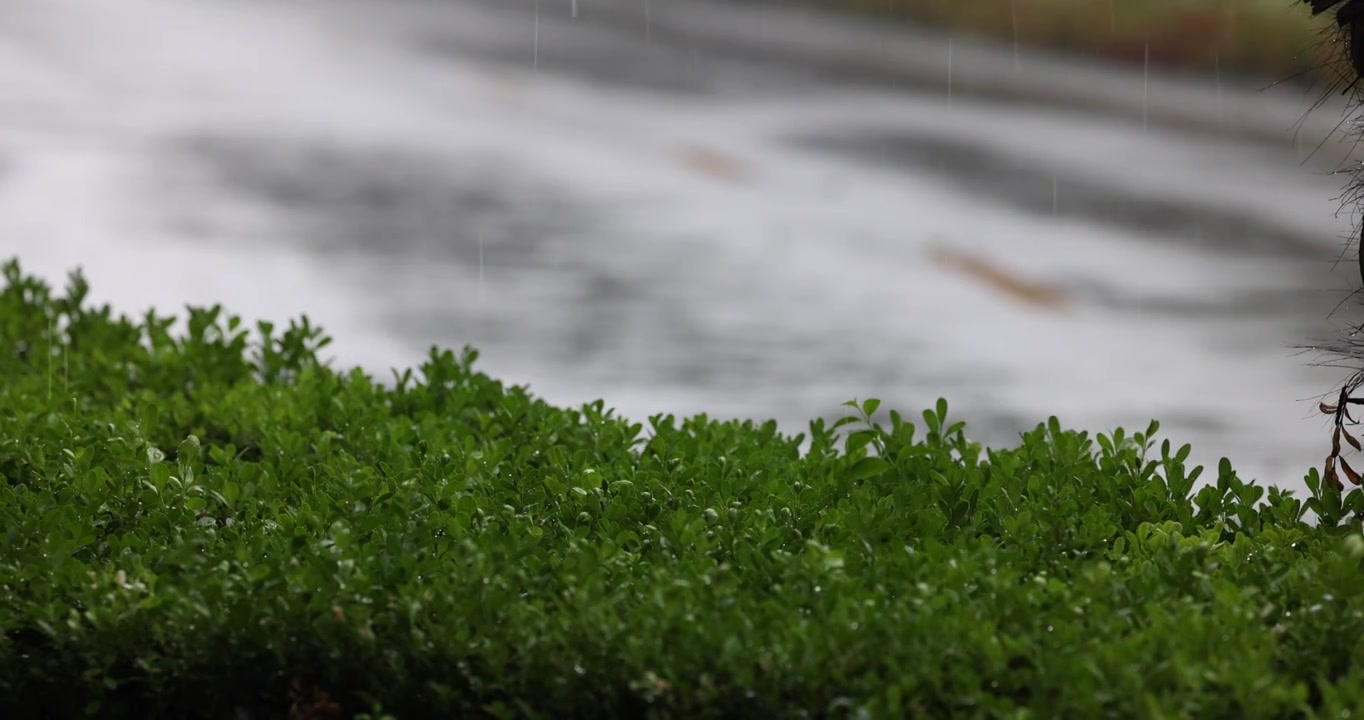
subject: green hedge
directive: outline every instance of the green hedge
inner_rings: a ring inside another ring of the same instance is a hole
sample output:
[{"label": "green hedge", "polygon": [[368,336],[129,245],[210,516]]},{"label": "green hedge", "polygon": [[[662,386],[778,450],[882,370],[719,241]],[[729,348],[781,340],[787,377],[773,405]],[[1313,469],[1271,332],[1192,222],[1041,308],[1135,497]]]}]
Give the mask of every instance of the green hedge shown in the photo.
[{"label": "green hedge", "polygon": [[[1364,506],[1358,490],[1343,496],[1310,472],[1311,499],[1243,483],[1224,460],[1215,481],[1198,490],[1186,453],[1146,433],[1087,436],[1049,422],[1024,435],[1018,448],[985,451],[948,418],[945,401],[918,417],[871,424],[877,401],[855,403],[852,423],[810,423],[808,451],[773,425],[652,416],[651,434],[596,404],[556,408],[472,369],[476,354],[433,350],[425,364],[386,383],[318,361],[325,337],[304,319],[283,329],[264,324],[250,330],[217,309],[191,309],[183,327],[152,313],[135,322],[89,305],[78,273],[61,296],[10,262],[0,298],[0,717],[140,717],[792,717],[1205,718],[1336,717],[1364,706],[1364,537],[1341,521]],[[1301,520],[1309,508],[1325,520],[1318,526]]]}]

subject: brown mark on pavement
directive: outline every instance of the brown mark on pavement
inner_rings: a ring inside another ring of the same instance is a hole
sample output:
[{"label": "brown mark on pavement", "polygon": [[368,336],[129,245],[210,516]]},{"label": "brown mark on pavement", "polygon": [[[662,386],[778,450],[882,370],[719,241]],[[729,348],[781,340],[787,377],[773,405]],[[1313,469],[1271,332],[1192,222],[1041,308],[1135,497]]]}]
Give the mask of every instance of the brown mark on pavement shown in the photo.
[{"label": "brown mark on pavement", "polygon": [[939,265],[959,272],[983,283],[1019,303],[1041,309],[1058,310],[1069,304],[1069,299],[1061,289],[1039,281],[1029,280],[991,263],[986,258],[943,245],[937,245],[930,249],[930,258]]},{"label": "brown mark on pavement", "polygon": [[486,92],[500,102],[509,105],[520,105],[524,100],[530,83],[524,74],[510,70],[499,68],[485,68],[480,73],[480,79]]},{"label": "brown mark on pavement", "polygon": [[738,159],[718,151],[700,146],[689,145],[678,149],[677,160],[687,169],[714,179],[730,182],[742,181],[747,175],[743,165]]}]

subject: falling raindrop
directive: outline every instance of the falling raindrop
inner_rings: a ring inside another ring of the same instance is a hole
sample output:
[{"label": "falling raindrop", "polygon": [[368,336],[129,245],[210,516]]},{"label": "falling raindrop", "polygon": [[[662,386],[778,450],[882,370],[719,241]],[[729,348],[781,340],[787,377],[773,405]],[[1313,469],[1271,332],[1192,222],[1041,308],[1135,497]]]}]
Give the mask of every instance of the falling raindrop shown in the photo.
[{"label": "falling raindrop", "polygon": [[479,254],[478,301],[480,309],[483,305],[484,291],[484,235],[481,229],[478,234]]},{"label": "falling raindrop", "polygon": [[1053,204],[1052,213],[1053,217],[1056,217],[1058,213],[1058,180],[1056,176],[1053,176],[1052,180],[1053,198]]},{"label": "falling raindrop", "polygon": [[646,42],[651,44],[652,40],[651,25],[651,21],[650,0],[643,0],[645,14],[646,36]]},{"label": "falling raindrop", "polygon": [[538,58],[539,36],[540,4],[539,0],[535,0],[534,11],[533,38],[533,70],[538,72]]},{"label": "falling raindrop", "polygon": [[571,17],[575,19],[578,17],[578,0],[572,0],[571,7]]},{"label": "falling raindrop", "polygon": [[1149,127],[1148,121],[1149,111],[1149,61],[1150,57],[1149,50],[1149,42],[1144,45],[1144,68],[1143,107],[1143,128],[1145,132]]},{"label": "falling raindrop", "polygon": [[949,107],[952,107],[953,81],[953,41],[949,37],[947,49],[947,73],[948,95]]},{"label": "falling raindrop", "polygon": [[1213,55],[1215,74],[1217,104],[1218,106],[1218,117],[1219,121],[1225,119],[1222,90],[1222,80],[1220,72],[1220,53],[1215,49]]},{"label": "falling raindrop", "polygon": [[1013,39],[1014,61],[1015,72],[1017,73],[1020,68],[1019,47],[1018,28],[1016,6],[1016,0],[1011,0],[1010,4]]}]

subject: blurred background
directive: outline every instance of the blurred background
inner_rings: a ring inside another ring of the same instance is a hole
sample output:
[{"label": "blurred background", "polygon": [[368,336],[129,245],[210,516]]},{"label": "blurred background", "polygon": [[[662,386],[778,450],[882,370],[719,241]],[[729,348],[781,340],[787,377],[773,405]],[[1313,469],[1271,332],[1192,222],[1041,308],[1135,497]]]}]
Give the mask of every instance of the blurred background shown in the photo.
[{"label": "blurred background", "polygon": [[97,298],[128,314],[219,303],[249,319],[309,316],[333,334],[336,365],[361,366],[380,379],[421,361],[430,346],[479,348],[480,369],[561,405],[597,400],[640,423],[654,413],[776,420],[788,435],[845,414],[842,401],[872,397],[912,415],[944,396],[975,439],[1002,446],[1053,414],[1074,429],[1141,431],[1152,417],[1201,464],[1229,456],[1244,478],[1301,490],[1303,473],[1328,453],[1328,422],[1315,405],[1350,375],[1296,349],[1356,323],[1354,250],[1338,265],[1355,220],[1341,199],[1353,153],[1327,23],[1287,0],[275,0],[7,0],[0,4],[0,253],[61,286],[68,270],[83,268]]}]

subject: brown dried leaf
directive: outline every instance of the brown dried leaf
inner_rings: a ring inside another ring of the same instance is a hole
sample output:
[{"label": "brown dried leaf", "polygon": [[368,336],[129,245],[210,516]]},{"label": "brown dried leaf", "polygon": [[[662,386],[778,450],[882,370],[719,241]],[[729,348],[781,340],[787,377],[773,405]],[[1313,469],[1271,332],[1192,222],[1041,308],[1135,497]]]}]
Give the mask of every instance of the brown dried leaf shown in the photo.
[{"label": "brown dried leaf", "polygon": [[1361,442],[1348,432],[1342,430],[1343,435],[1349,444],[1358,451],[1364,450],[1364,446],[1361,445]]},{"label": "brown dried leaf", "polygon": [[1063,288],[1043,281],[1029,278],[995,263],[989,258],[973,254],[945,245],[939,245],[930,249],[930,258],[936,263],[982,283],[1021,304],[1048,309],[1059,310],[1069,305],[1072,300]]},{"label": "brown dried leaf", "polygon": [[1342,457],[1339,462],[1341,468],[1345,473],[1351,483],[1357,486],[1361,485],[1361,478],[1360,474],[1353,470],[1345,460]]}]

